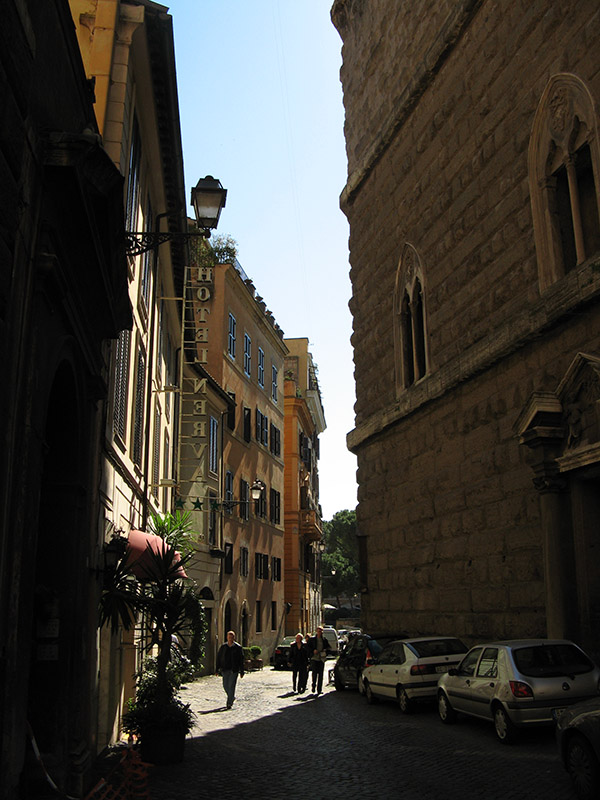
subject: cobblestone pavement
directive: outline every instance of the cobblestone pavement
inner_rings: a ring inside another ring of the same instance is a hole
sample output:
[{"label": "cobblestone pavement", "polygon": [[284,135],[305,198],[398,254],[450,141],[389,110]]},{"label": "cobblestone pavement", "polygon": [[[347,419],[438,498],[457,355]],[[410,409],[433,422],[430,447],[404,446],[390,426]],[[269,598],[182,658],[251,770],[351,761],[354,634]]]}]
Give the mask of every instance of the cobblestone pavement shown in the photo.
[{"label": "cobblestone pavement", "polygon": [[567,800],[574,798],[567,775],[557,757],[552,730],[527,731],[514,746],[504,746],[496,740],[492,725],[461,718],[455,726],[442,726],[434,708],[427,708],[405,717],[392,702],[370,706],[356,691],[337,692],[328,685],[321,696],[291,693],[291,673],[267,668],[238,680],[236,703],[226,711],[221,679],[211,675],[188,686],[183,693],[198,715],[198,723],[187,742],[184,763],[151,768],[150,787],[152,800],[185,800],[266,798],[348,800],[400,797],[404,800],[524,799]]}]

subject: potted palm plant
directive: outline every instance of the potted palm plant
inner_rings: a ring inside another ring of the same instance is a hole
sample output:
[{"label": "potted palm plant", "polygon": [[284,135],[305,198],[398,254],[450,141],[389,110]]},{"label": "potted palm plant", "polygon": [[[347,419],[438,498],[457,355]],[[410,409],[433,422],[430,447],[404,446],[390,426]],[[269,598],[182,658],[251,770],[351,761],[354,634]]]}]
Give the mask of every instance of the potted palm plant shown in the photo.
[{"label": "potted palm plant", "polygon": [[[143,760],[153,763],[173,763],[182,760],[185,738],[194,724],[194,716],[189,704],[184,703],[179,696],[181,676],[173,659],[175,642],[192,641],[196,646],[203,633],[202,605],[198,594],[185,573],[185,565],[193,555],[193,549],[174,534],[189,527],[189,520],[178,514],[153,519],[153,528],[157,533],[142,552],[134,553],[130,544],[105,583],[100,603],[100,625],[109,624],[115,633],[122,625],[127,631],[134,625],[138,616],[142,613],[147,633],[143,648],[149,653],[155,653],[154,657],[145,660],[136,678],[136,698],[130,700],[122,721],[124,730],[139,737]],[[162,545],[156,546],[155,538],[160,530]],[[182,546],[183,552],[178,551],[177,546]]]}]

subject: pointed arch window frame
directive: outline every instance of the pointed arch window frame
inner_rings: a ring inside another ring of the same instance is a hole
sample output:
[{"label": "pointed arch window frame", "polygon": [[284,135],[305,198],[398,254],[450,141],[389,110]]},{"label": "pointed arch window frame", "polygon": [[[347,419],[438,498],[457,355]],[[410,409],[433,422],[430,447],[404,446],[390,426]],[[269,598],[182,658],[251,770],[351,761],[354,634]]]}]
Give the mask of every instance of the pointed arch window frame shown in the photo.
[{"label": "pointed arch window frame", "polygon": [[404,246],[397,269],[394,293],[394,322],[395,378],[397,396],[425,377],[429,371],[429,362],[424,272],[421,260],[415,247],[407,242]]},{"label": "pointed arch window frame", "polygon": [[559,173],[566,177],[574,247],[577,267],[595,254],[586,245],[581,214],[577,172],[575,164],[576,156],[587,146],[590,153],[593,178],[598,230],[600,231],[600,146],[594,100],[588,88],[578,76],[568,73],[558,73],[550,78],[538,103],[531,134],[528,153],[528,173],[540,291],[543,291],[563,277],[567,271],[560,230],[560,212],[557,206],[557,182]]}]

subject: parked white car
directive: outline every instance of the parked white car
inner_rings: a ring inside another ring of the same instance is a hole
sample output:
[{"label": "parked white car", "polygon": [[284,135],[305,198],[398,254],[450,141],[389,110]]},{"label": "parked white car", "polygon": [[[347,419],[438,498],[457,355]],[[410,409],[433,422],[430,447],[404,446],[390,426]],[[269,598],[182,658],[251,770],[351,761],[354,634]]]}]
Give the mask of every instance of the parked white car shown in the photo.
[{"label": "parked white car", "polygon": [[434,700],[436,696],[438,677],[459,663],[468,649],[457,637],[429,637],[409,638],[388,643],[374,662],[363,670],[362,675],[363,690],[368,702],[372,703],[381,698],[396,699],[403,713],[410,713],[413,709],[415,701],[427,699]]}]

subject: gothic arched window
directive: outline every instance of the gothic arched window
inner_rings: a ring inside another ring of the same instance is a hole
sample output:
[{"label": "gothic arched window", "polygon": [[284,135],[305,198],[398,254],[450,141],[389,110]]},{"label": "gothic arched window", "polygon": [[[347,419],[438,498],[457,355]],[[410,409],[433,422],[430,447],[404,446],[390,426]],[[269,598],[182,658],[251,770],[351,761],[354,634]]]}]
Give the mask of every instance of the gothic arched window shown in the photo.
[{"label": "gothic arched window", "polygon": [[405,244],[397,271],[394,300],[394,332],[395,354],[396,390],[398,394],[425,376],[427,369],[427,353],[425,329],[425,310],[422,267],[416,250],[409,244]]},{"label": "gothic arched window", "polygon": [[573,74],[558,74],[551,78],[542,96],[536,113],[529,148],[528,160],[531,200],[540,286],[542,290],[600,251],[600,196],[600,148],[593,100],[585,84]]}]

